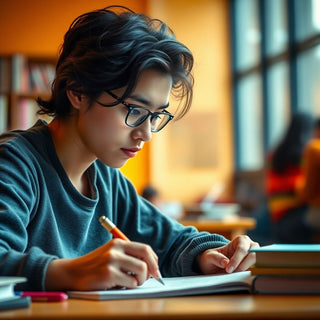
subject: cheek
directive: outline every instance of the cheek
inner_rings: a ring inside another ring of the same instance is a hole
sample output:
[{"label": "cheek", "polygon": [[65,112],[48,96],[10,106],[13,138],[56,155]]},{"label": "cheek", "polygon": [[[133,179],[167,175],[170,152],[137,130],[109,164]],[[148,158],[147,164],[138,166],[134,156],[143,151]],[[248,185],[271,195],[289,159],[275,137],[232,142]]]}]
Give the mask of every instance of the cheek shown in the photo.
[{"label": "cheek", "polygon": [[106,147],[106,143],[114,141],[121,133],[121,128],[123,127],[122,120],[116,112],[111,112],[115,110],[109,110],[93,108],[84,113],[79,116],[78,123],[79,134],[80,134],[82,139],[89,149],[94,146],[99,147],[99,145],[103,144],[103,147]]}]

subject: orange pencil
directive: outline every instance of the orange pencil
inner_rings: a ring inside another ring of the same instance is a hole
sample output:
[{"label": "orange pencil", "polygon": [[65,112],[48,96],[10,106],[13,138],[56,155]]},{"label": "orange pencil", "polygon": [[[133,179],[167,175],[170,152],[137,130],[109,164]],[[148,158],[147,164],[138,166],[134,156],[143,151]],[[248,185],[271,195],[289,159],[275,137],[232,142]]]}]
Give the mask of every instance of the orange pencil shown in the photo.
[{"label": "orange pencil", "polygon": [[[114,237],[114,238],[118,238],[126,241],[130,241],[128,237],[112,222],[107,217],[103,216],[102,215],[99,219],[99,220],[103,227],[107,229]],[[154,278],[162,284],[165,285],[163,281],[161,276],[157,278],[155,276]]]},{"label": "orange pencil", "polygon": [[118,228],[117,228],[115,224],[110,221],[111,220],[104,216],[100,216],[99,220],[103,227],[104,227],[115,237],[113,238],[118,238],[126,241],[130,241],[128,237]]}]

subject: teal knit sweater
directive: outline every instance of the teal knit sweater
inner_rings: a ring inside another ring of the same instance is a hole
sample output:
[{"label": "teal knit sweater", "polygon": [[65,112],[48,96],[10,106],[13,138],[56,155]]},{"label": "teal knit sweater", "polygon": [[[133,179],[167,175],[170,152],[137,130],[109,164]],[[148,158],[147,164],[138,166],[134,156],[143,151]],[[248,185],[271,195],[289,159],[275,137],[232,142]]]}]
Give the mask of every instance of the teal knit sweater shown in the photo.
[{"label": "teal knit sweater", "polygon": [[163,276],[193,275],[199,272],[194,262],[197,255],[208,248],[223,246],[229,241],[217,234],[199,233],[194,227],[185,227],[164,215],[156,208],[137,194],[132,184],[116,169],[108,167],[98,160],[89,167],[87,172],[91,183],[91,198],[85,197],[75,189],[66,174],[57,156],[47,125],[40,120],[30,130],[9,132],[0,136],[0,276],[25,276],[29,281],[16,287],[20,290],[45,290],[45,276],[47,267],[52,259],[78,257],[91,251],[111,240],[111,235],[100,225],[99,218],[102,214],[108,217],[132,240],[147,243],[152,247],[159,257],[159,266]]}]

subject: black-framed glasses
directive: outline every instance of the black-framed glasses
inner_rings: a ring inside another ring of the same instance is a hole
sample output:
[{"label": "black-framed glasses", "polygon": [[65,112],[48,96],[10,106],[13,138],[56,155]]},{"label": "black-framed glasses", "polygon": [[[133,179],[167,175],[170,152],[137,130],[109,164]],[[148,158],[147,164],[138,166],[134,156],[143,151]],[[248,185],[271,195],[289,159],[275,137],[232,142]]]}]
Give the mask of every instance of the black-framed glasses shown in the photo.
[{"label": "black-framed glasses", "polygon": [[[151,132],[158,132],[166,126],[174,117],[172,114],[165,110],[161,112],[152,112],[148,109],[142,106],[134,105],[135,104],[130,104],[125,101],[111,92],[109,91],[104,91],[112,97],[125,106],[128,110],[125,120],[126,125],[130,127],[137,127],[140,125],[150,116]],[[98,101],[95,101],[100,105],[104,107],[109,107],[113,105],[104,104]]]}]

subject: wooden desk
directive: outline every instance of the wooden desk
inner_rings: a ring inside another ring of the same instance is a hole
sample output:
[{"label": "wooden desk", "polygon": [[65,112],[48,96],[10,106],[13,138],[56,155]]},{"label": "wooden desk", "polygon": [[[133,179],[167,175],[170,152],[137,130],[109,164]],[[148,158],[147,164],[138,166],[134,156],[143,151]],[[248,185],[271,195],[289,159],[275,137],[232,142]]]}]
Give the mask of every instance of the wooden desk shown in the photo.
[{"label": "wooden desk", "polygon": [[263,320],[270,319],[292,320],[295,319],[320,319],[320,296],[284,296],[250,295],[245,294],[241,295],[223,295],[167,298],[155,299],[111,301],[91,301],[71,299],[64,302],[51,303],[41,302],[33,302],[30,308],[5,311],[0,311],[0,319],[24,320],[28,319],[45,320],[80,319],[101,320],[99,319],[116,320],[135,320],[154,319],[161,320],[184,319],[191,320],[214,319],[224,320],[251,319]]},{"label": "wooden desk", "polygon": [[252,218],[246,217],[237,217],[233,218],[229,218],[221,220],[204,220],[203,218],[190,220],[191,219],[182,219],[178,221],[186,226],[191,225],[196,227],[200,231],[207,231],[211,233],[218,233],[224,235],[227,239],[232,239],[237,236],[242,234],[246,234],[248,230],[254,229],[256,225],[256,220]]}]

